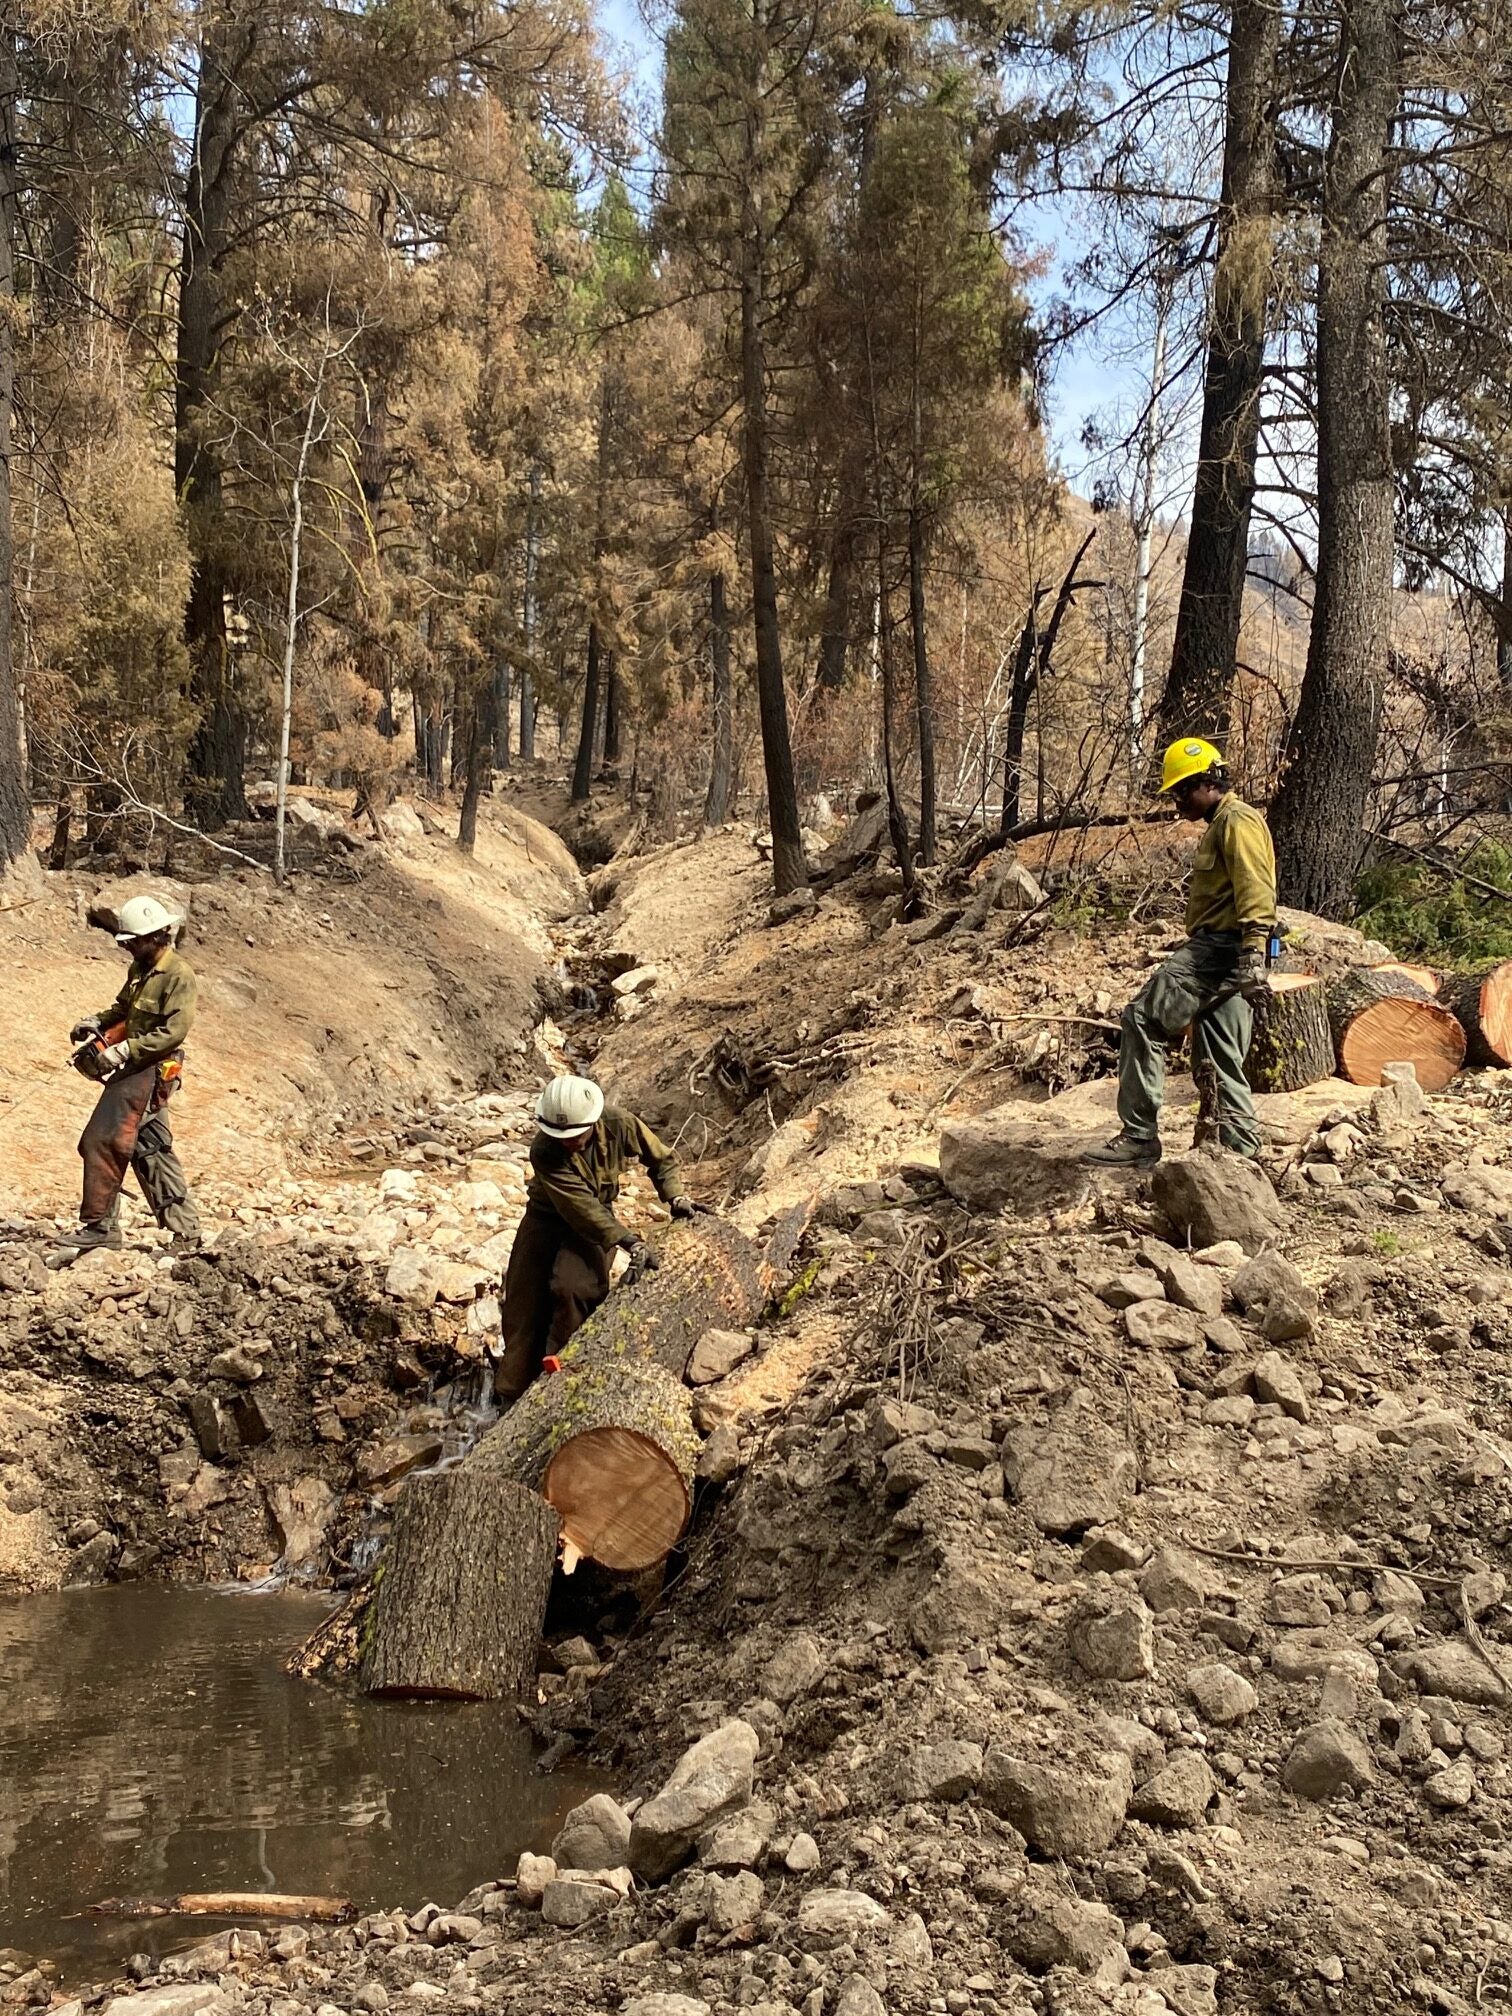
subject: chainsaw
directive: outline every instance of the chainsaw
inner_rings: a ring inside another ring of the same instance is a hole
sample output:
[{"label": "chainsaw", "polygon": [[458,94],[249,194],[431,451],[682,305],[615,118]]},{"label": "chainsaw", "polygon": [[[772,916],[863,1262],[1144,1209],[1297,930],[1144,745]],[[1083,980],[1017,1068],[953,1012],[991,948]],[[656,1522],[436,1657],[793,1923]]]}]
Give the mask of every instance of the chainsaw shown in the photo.
[{"label": "chainsaw", "polygon": [[74,1068],[93,1082],[105,1083],[114,1073],[104,1062],[105,1052],[113,1045],[124,1039],[126,1034],[126,1023],[122,1021],[89,1035],[71,1054],[70,1061]]}]

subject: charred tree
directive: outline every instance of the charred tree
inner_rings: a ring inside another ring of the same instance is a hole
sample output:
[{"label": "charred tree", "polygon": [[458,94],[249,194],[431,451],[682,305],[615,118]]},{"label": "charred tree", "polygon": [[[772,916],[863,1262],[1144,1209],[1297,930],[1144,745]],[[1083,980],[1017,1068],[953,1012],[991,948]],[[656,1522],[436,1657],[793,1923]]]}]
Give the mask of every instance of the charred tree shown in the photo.
[{"label": "charred tree", "polygon": [[0,873],[24,854],[30,838],[30,805],[23,754],[20,707],[12,644],[13,547],[12,543],[11,442],[14,408],[16,309],[16,257],[19,214],[16,152],[19,81],[16,28],[12,17],[0,24]]},{"label": "charred tree", "polygon": [[726,584],[723,572],[717,569],[709,576],[709,639],[712,725],[710,774],[704,809],[704,825],[711,829],[721,827],[729,816],[733,765],[733,697],[731,663],[731,637]]},{"label": "charred tree", "polygon": [[1254,491],[1272,264],[1271,238],[1275,172],[1277,71],[1282,17],[1275,0],[1235,0],[1230,22],[1224,152],[1197,472],[1171,665],[1159,712],[1164,740],[1197,733],[1221,742],[1227,733],[1230,686],[1235,670],[1243,607]]},{"label": "charred tree", "polygon": [[602,654],[597,619],[591,619],[588,632],[582,712],[569,801],[575,804],[587,803],[590,797],[597,727],[600,707]]},{"label": "charred tree", "polygon": [[1392,611],[1394,508],[1390,387],[1384,329],[1388,155],[1392,122],[1399,104],[1401,28],[1394,0],[1342,0],[1332,90],[1332,119],[1324,175],[1317,299],[1318,559],[1309,648],[1300,701],[1287,739],[1282,780],[1271,813],[1280,885],[1289,903],[1331,918],[1346,915],[1352,901],[1382,710]]}]

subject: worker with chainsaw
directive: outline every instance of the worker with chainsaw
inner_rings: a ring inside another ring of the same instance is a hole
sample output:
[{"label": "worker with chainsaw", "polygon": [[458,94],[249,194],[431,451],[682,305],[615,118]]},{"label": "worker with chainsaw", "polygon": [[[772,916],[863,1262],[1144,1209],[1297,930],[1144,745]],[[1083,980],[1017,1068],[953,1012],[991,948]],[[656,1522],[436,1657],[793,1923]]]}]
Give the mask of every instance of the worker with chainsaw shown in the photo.
[{"label": "worker with chainsaw", "polygon": [[57,1262],[65,1265],[85,1250],[121,1247],[120,1196],[130,1170],[158,1224],[173,1234],[170,1250],[183,1254],[200,1248],[200,1224],[172,1138],[167,1105],[180,1080],[185,1042],[196,1014],[197,984],[193,969],[173,946],[182,919],[152,896],[136,896],[120,908],[116,938],[132,957],[125,982],[111,1006],[74,1025],[75,1064],[103,1087],[77,1147],[84,1163],[81,1226],[60,1240]]},{"label": "worker with chainsaw", "polygon": [[638,1116],[606,1105],[600,1086],[585,1077],[561,1076],[551,1081],[538,1097],[526,1212],[516,1234],[506,1278],[497,1391],[503,1404],[512,1404],[541,1373],[546,1358],[560,1349],[609,1293],[613,1258],[620,1248],[628,1253],[632,1275],[657,1266],[655,1251],[616,1217],[614,1209],[629,1161],[639,1159],[674,1218],[690,1218],[702,1208],[683,1192],[676,1156]]},{"label": "worker with chainsaw", "polygon": [[1254,1005],[1266,998],[1269,949],[1276,922],[1277,895],[1274,847],[1264,816],[1233,791],[1222,755],[1209,741],[1191,737],[1174,743],[1165,751],[1160,792],[1169,794],[1182,818],[1207,822],[1195,856],[1185,918],[1186,940],[1165,960],[1122,1014],[1118,1106],[1121,1130],[1111,1142],[1090,1152],[1087,1160],[1109,1166],[1149,1166],[1161,1157],[1158,1122],[1164,1087],[1165,1047],[1191,1026],[1194,1066],[1215,1088],[1217,1133],[1221,1146],[1251,1158],[1261,1145],[1257,1115],[1243,1067],[1252,1035]]}]

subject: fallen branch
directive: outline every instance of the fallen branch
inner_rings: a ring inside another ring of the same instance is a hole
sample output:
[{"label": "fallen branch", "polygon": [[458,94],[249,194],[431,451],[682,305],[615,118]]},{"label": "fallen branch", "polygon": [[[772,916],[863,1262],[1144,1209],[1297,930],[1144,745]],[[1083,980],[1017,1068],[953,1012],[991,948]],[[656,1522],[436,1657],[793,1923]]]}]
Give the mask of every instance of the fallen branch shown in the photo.
[{"label": "fallen branch", "polygon": [[166,1915],[269,1918],[318,1923],[344,1923],[358,1915],[352,1900],[327,1896],[274,1893],[225,1892],[221,1893],[187,1893],[167,1898],[105,1899],[89,1907],[89,1915],[122,1918],[155,1917]]}]

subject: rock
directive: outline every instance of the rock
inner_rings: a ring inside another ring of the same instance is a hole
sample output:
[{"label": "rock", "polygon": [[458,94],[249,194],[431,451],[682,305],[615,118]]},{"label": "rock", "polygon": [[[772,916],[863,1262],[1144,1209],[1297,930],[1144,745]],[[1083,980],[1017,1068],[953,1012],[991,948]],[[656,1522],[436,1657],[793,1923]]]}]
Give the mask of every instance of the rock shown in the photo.
[{"label": "rock", "polygon": [[1162,1299],[1163,1293],[1162,1284],[1154,1273],[1141,1268],[1105,1277],[1096,1283],[1094,1293],[1106,1304],[1114,1309],[1125,1310],[1138,1303]]},{"label": "rock", "polygon": [[1367,1747],[1349,1727],[1335,1720],[1324,1720],[1303,1731],[1287,1759],[1282,1776],[1286,1788],[1304,1798],[1315,1801],[1329,1800],[1345,1789],[1361,1790],[1373,1783],[1376,1775]]},{"label": "rock", "polygon": [[483,1931],[483,1920],[470,1914],[444,1913],[432,1920],[426,1934],[427,1942],[433,1946],[468,1943]]},{"label": "rock", "polygon": [[940,1428],[939,1417],[932,1410],[888,1397],[876,1400],[869,1405],[865,1417],[866,1438],[870,1447],[880,1454],[903,1440],[922,1439]]},{"label": "rock", "polygon": [[1138,1568],[1146,1557],[1147,1549],[1115,1526],[1096,1528],[1086,1536],[1081,1555],[1081,1567],[1088,1573],[1114,1573]]},{"label": "rock", "polygon": [[1200,1150],[1188,1155],[1166,1159],[1156,1166],[1153,1179],[1153,1198],[1182,1242],[1205,1248],[1232,1239],[1248,1253],[1256,1253],[1286,1232],[1285,1215],[1266,1174],[1251,1160],[1210,1150]]},{"label": "rock", "polygon": [[921,1438],[896,1443],[884,1453],[882,1460],[883,1489],[890,1498],[906,1498],[928,1482],[938,1472],[939,1459],[926,1441]]},{"label": "rock", "polygon": [[998,1585],[972,1559],[949,1553],[925,1596],[914,1607],[908,1619],[912,1642],[925,1654],[935,1654],[994,1637],[1002,1614]]},{"label": "rock", "polygon": [[581,1878],[571,1874],[560,1876],[546,1886],[542,1900],[542,1916],[545,1923],[561,1928],[576,1928],[613,1909],[621,1899],[617,1889],[589,1880],[585,1873]]},{"label": "rock", "polygon": [[654,987],[659,977],[659,969],[654,965],[641,965],[633,968],[615,977],[610,983],[611,991],[616,998],[623,999],[649,990]]},{"label": "rock", "polygon": [[1287,1296],[1304,1304],[1312,1293],[1293,1263],[1277,1250],[1269,1249],[1259,1254],[1237,1270],[1229,1284],[1238,1306],[1252,1314],[1263,1312],[1267,1305],[1278,1296]]},{"label": "rock", "polygon": [[711,1879],[713,1885],[706,1922],[711,1933],[723,1937],[753,1923],[760,1915],[765,1905],[765,1888],[760,1876],[748,1870],[726,1878],[716,1876]]},{"label": "rock", "polygon": [[1049,1855],[1078,1858],[1099,1855],[1113,1842],[1123,1824],[1134,1784],[1129,1759],[1116,1751],[1098,1751],[1079,1769],[1074,1763],[1049,1764],[990,1747],[985,1754],[979,1795],[983,1804],[1016,1827],[1029,1843]]},{"label": "rock", "polygon": [[1218,1398],[1207,1403],[1203,1409],[1202,1419],[1205,1426],[1248,1429],[1256,1410],[1256,1401],[1246,1393]]},{"label": "rock", "polygon": [[750,1724],[739,1719],[727,1722],[693,1745],[678,1763],[662,1790],[637,1811],[632,1824],[629,1864],[636,1875],[651,1881],[661,1881],[690,1857],[699,1835],[718,1819],[751,1801],[759,1739]]},{"label": "rock", "polygon": [[1018,1963],[1038,1974],[1055,1967],[1070,1967],[1082,1973],[1094,1973],[1115,1953],[1128,1969],[1122,1942],[1123,1925],[1104,1904],[1031,1889],[1022,1896],[1019,1915],[1006,1932],[1004,1947]]},{"label": "rock", "polygon": [[1188,1693],[1204,1720],[1221,1727],[1230,1727],[1242,1721],[1258,1706],[1258,1695],[1250,1682],[1221,1661],[1202,1662],[1189,1671],[1186,1683]]},{"label": "rock", "polygon": [[773,1808],[762,1802],[753,1800],[752,1804],[717,1826],[700,1847],[699,1860],[706,1867],[717,1870],[736,1871],[753,1868],[759,1863],[767,1848],[776,1818]]},{"label": "rock", "polygon": [[1045,1429],[1028,1425],[1012,1428],[1002,1444],[1002,1460],[1008,1487],[1029,1518],[1045,1533],[1059,1538],[1114,1521],[1137,1487],[1138,1462],[1120,1427],[1108,1420],[1086,1392],[1078,1388]]},{"label": "rock", "polygon": [[1143,1348],[1179,1351],[1195,1349],[1204,1342],[1202,1325],[1191,1311],[1166,1302],[1142,1302],[1130,1306],[1124,1310],[1125,1330],[1131,1342]]},{"label": "rock", "polygon": [[743,1464],[739,1431],[731,1423],[722,1423],[714,1427],[704,1444],[699,1457],[696,1473],[699,1480],[711,1485],[721,1485],[732,1481],[741,1471]]},{"label": "rock", "polygon": [[357,1480],[370,1491],[394,1482],[416,1469],[436,1462],[443,1453],[444,1443],[437,1434],[424,1433],[398,1437],[362,1451],[356,1462]]},{"label": "rock", "polygon": [[747,1333],[727,1330],[711,1329],[702,1334],[694,1346],[687,1365],[686,1380],[691,1385],[711,1384],[725,1377],[752,1354],[755,1348],[753,1338]]},{"label": "rock", "polygon": [[331,1487],[320,1476],[308,1475],[285,1485],[273,1485],[267,1499],[282,1543],[281,1565],[292,1575],[310,1568],[326,1568],[326,1536],[339,1501]]},{"label": "rock", "polygon": [[1177,1547],[1167,1546],[1160,1549],[1152,1558],[1140,1576],[1139,1587],[1145,1603],[1157,1614],[1202,1606],[1208,1595],[1208,1577],[1195,1557]]},{"label": "rock", "polygon": [[949,1740],[935,1744],[911,1747],[897,1766],[894,1778],[895,1795],[899,1803],[940,1801],[952,1803],[963,1799],[975,1790],[981,1775],[983,1754],[981,1746],[970,1741]]},{"label": "rock", "polygon": [[1129,1811],[1132,1816],[1155,1824],[1176,1827],[1195,1827],[1201,1823],[1218,1789],[1216,1779],[1202,1755],[1197,1750],[1181,1750],[1172,1760],[1136,1789],[1131,1798]]},{"label": "rock", "polygon": [[1112,1599],[1089,1592],[1073,1613],[1068,1626],[1068,1643],[1074,1661],[1093,1678],[1127,1681],[1153,1676],[1155,1667],[1152,1614],[1142,1601]]},{"label": "rock", "polygon": [[1307,1679],[1322,1679],[1334,1668],[1344,1668],[1356,1674],[1361,1689],[1374,1693],[1379,1677],[1377,1663],[1364,1648],[1350,1643],[1328,1631],[1303,1631],[1279,1642],[1272,1653],[1270,1663],[1278,1678],[1291,1682]]},{"label": "rock", "polygon": [[1212,1265],[1200,1265],[1188,1255],[1173,1250],[1169,1258],[1157,1260],[1156,1269],[1169,1302],[1205,1318],[1218,1318],[1222,1313],[1225,1297],[1223,1281]]},{"label": "rock", "polygon": [[103,2016],[194,2016],[224,2001],[218,1982],[205,1982],[171,1984],[112,1998],[103,2005]]},{"label": "rock", "polygon": [[834,2008],[834,2016],[888,2016],[887,2006],[871,1983],[863,1975],[853,1974],[843,1984]]},{"label": "rock", "polygon": [[[1368,1118],[1383,1144],[1389,1147],[1407,1145],[1423,1125],[1428,1113],[1428,1097],[1417,1082],[1415,1072],[1411,1077],[1385,1078],[1369,1102]],[[1399,1067],[1387,1065],[1384,1071],[1389,1072]]]},{"label": "rock", "polygon": [[1173,2016],[1218,2016],[1218,2004],[1216,1996],[1217,1969],[1210,1965],[1190,1963],[1162,1968],[1159,1975],[1159,1995]]},{"label": "rock", "polygon": [[823,1648],[812,1634],[800,1631],[791,1634],[763,1666],[760,1677],[761,1694],[785,1707],[812,1690],[826,1671],[827,1661]]},{"label": "rock", "polygon": [[1063,1123],[1027,1119],[1023,1103],[1013,1103],[978,1117],[946,1124],[940,1136],[940,1175],[947,1192],[970,1209],[979,1212],[1005,1211],[1019,1217],[1036,1216],[1080,1202],[1092,1189],[1092,1171],[1082,1158],[1100,1136],[1072,1131]]},{"label": "rock", "polygon": [[1392,1661],[1393,1670],[1425,1696],[1438,1696],[1461,1703],[1490,1707],[1507,1705],[1509,1690],[1468,1642],[1456,1639],[1444,1641],[1406,1652]]},{"label": "rock", "polygon": [[1309,1290],[1305,1301],[1283,1291],[1272,1297],[1265,1306],[1261,1319],[1261,1330],[1267,1341],[1277,1343],[1308,1340],[1315,1334],[1316,1296]]},{"label": "rock", "polygon": [[821,1852],[813,1836],[806,1832],[799,1832],[793,1839],[784,1858],[784,1867],[792,1874],[808,1874],[819,1868],[821,1861]]},{"label": "rock", "polygon": [[888,1923],[888,1914],[884,1906],[865,1893],[846,1889],[821,1889],[810,1892],[801,1900],[797,1915],[797,1926],[800,1934],[817,1935],[837,1941],[850,1942],[874,1932]]},{"label": "rock", "polygon": [[415,1308],[431,1308],[439,1296],[438,1270],[440,1265],[439,1256],[432,1251],[411,1245],[402,1245],[395,1249],[390,1260],[385,1279],[385,1290],[391,1296]]},{"label": "rock", "polygon": [[519,1902],[533,1908],[539,1906],[546,1887],[557,1878],[558,1870],[554,1858],[524,1852],[520,1857],[516,1873],[516,1895]]},{"label": "rock", "polygon": [[768,908],[768,924],[773,927],[780,927],[801,917],[813,913],[817,907],[817,899],[813,890],[807,886],[775,898]]},{"label": "rock", "polygon": [[632,1998],[621,2004],[619,2016],[712,2016],[710,2005],[701,1999],[677,1993],[653,1993]]},{"label": "rock", "polygon": [[1429,1804],[1440,1810],[1452,1811],[1462,1809],[1472,1804],[1477,1788],[1475,1775],[1470,1759],[1460,1758],[1447,1767],[1432,1774],[1423,1782],[1423,1793]]},{"label": "rock", "polygon": [[1495,1218],[1505,1217],[1512,1213],[1512,1169],[1479,1162],[1446,1166],[1440,1180],[1440,1186],[1447,1201],[1458,1208]]},{"label": "rock", "polygon": [[552,1846],[551,1855],[559,1868],[591,1872],[622,1867],[628,1862],[631,1832],[631,1819],[612,1797],[598,1793],[572,1810]]},{"label": "rock", "polygon": [[1309,1420],[1311,1411],[1300,1374],[1292,1361],[1279,1352],[1271,1351],[1264,1354],[1252,1368],[1252,1378],[1257,1398],[1262,1402],[1279,1405],[1288,1416],[1304,1424]]},{"label": "rock", "polygon": [[235,1345],[213,1356],[206,1367],[206,1376],[226,1379],[242,1384],[250,1384],[262,1378],[264,1371],[262,1359],[245,1346]]}]

